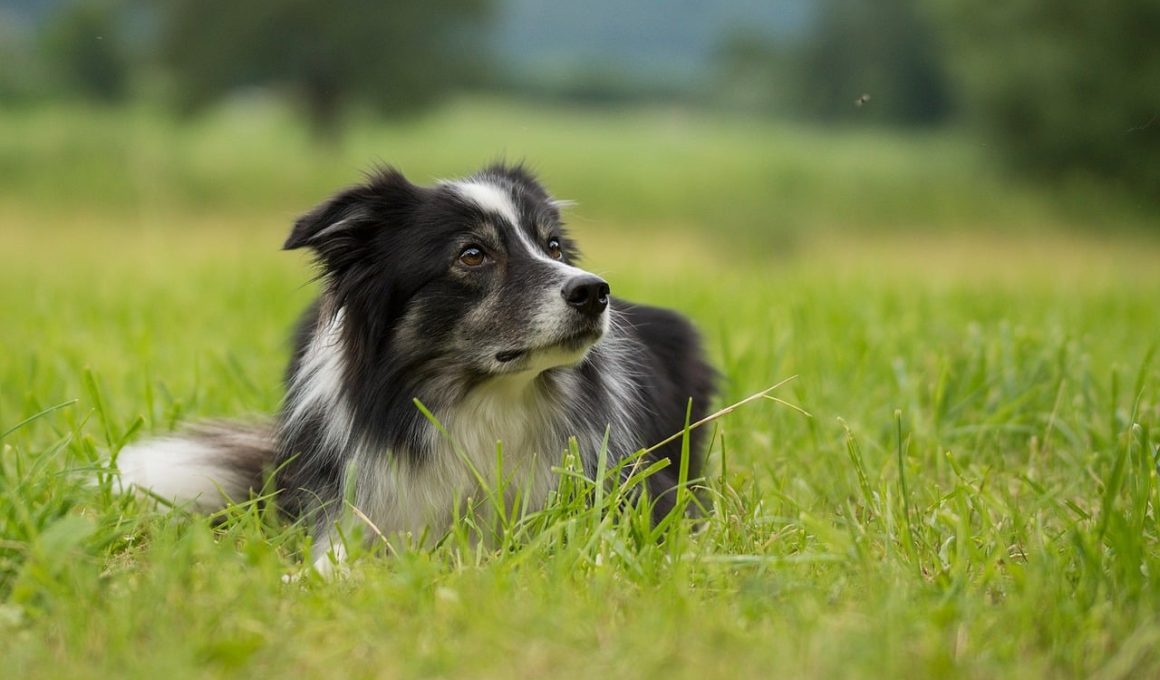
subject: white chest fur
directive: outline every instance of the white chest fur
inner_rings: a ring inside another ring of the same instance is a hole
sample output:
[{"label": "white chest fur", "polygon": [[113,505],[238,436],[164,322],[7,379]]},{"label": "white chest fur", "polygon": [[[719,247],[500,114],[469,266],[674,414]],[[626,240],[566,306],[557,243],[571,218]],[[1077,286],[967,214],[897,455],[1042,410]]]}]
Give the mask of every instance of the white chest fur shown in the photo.
[{"label": "white chest fur", "polygon": [[438,537],[448,528],[456,512],[491,511],[496,503],[505,503],[507,512],[542,508],[556,480],[551,467],[560,463],[567,444],[567,434],[559,431],[555,421],[558,405],[540,395],[528,381],[498,381],[475,388],[455,409],[436,415],[443,430],[432,429],[429,456],[414,464],[407,457],[381,451],[359,451],[354,458],[356,473],[355,504],[385,534]]}]

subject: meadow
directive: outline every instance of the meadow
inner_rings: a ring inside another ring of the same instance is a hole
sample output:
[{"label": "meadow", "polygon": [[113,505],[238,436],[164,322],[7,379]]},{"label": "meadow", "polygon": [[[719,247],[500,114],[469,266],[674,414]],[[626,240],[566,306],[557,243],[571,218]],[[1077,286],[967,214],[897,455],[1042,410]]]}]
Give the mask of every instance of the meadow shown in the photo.
[{"label": "meadow", "polygon": [[[1155,213],[1084,183],[1049,191],[995,170],[982,148],[950,133],[814,128],[669,110],[571,111],[487,100],[461,101],[425,118],[391,124],[358,119],[339,148],[317,149],[292,117],[256,98],[193,121],[174,121],[146,107],[112,110],[66,107],[0,113],[0,652],[6,677],[820,677],[1160,677],[1160,555],[1157,519],[1160,404],[1160,248]],[[577,477],[562,459],[563,492],[543,514],[507,523],[495,542],[467,541],[468,520],[435,549],[356,554],[346,578],[328,582],[302,567],[307,534],[252,502],[210,519],[114,492],[102,463],[127,441],[208,417],[252,417],[277,409],[290,325],[315,290],[306,256],[277,250],[293,218],[376,162],[395,163],[418,183],[464,174],[494,158],[527,159],[558,196],[578,201],[567,215],[590,268],[609,280],[616,295],[679,309],[697,321],[722,378],[722,408],[785,380],[775,391],[712,422],[711,514],[651,529],[610,491]]]}]

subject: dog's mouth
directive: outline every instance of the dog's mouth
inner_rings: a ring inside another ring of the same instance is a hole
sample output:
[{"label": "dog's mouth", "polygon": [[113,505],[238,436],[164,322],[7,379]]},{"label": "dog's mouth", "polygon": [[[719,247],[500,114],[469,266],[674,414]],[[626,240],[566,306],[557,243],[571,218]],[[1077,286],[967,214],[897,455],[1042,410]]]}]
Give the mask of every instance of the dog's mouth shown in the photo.
[{"label": "dog's mouth", "polygon": [[595,343],[604,334],[600,331],[590,330],[573,334],[557,341],[532,347],[527,347],[504,350],[496,353],[494,357],[499,364],[509,364],[523,358],[539,352],[554,351],[577,352]]},{"label": "dog's mouth", "polygon": [[495,357],[496,361],[502,364],[511,362],[526,354],[529,350],[523,349],[515,350],[502,351],[496,354]]}]

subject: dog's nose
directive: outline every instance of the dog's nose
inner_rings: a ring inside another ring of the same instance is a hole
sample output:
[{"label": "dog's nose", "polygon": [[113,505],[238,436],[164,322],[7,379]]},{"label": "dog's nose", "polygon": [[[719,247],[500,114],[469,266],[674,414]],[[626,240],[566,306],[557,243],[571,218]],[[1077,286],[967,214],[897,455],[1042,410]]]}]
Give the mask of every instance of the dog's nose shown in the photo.
[{"label": "dog's nose", "polygon": [[599,315],[608,307],[609,285],[602,279],[589,273],[573,278],[566,282],[561,292],[566,302],[585,315],[594,317]]}]

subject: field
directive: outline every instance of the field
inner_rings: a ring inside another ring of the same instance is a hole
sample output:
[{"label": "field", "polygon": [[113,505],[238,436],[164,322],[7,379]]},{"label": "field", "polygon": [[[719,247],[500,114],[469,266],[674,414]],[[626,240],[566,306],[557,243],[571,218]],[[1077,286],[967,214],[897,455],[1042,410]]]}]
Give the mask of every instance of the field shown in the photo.
[{"label": "field", "polygon": [[[340,149],[314,149],[295,122],[264,102],[249,100],[198,121],[175,123],[149,109],[0,112],[0,652],[6,677],[932,677],[1157,677],[1160,671],[1160,547],[1157,522],[1160,403],[1160,252],[1155,215],[1083,184],[1049,193],[991,169],[983,150],[951,135],[812,129],[667,111],[569,112],[491,101],[465,101],[424,119],[389,126],[358,120]],[[713,422],[712,512],[699,527],[677,521],[652,536],[633,511],[605,498],[593,508],[570,496],[489,545],[472,547],[461,527],[437,549],[356,556],[345,579],[329,582],[301,569],[306,534],[249,503],[212,520],[114,493],[99,464],[126,442],[201,417],[246,417],[276,410],[289,327],[314,290],[305,256],[277,250],[291,219],[380,159],[397,164],[418,182],[460,174],[496,157],[530,160],[559,196],[578,201],[568,216],[591,267],[623,297],[678,308],[697,320],[724,378],[720,407],[792,377],[767,400],[757,400]]]}]

